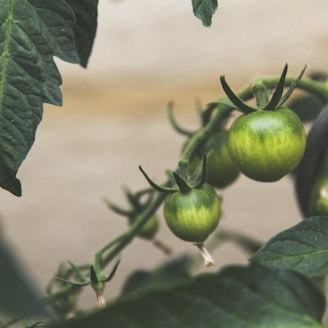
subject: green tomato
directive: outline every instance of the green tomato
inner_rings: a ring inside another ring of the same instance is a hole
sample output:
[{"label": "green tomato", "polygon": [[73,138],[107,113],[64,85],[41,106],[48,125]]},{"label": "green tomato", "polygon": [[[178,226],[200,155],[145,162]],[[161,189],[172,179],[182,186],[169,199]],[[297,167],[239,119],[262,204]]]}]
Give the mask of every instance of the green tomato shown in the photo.
[{"label": "green tomato", "polygon": [[218,224],[220,219],[220,201],[213,187],[206,183],[201,186],[202,187],[191,189],[187,192],[176,191],[168,195],[164,203],[164,216],[167,224],[170,229],[175,235],[183,240],[198,243],[204,242],[210,234],[210,233],[214,231]]},{"label": "green tomato", "polygon": [[138,236],[144,239],[148,239],[149,240],[153,238],[157,232],[159,227],[159,221],[157,215],[153,215],[153,216],[149,218],[147,222],[145,223],[141,229],[138,234]]},{"label": "green tomato", "polygon": [[328,168],[323,168],[318,174],[312,186],[311,191],[309,202],[309,215],[312,216],[318,215],[327,216],[328,214]]},{"label": "green tomato", "polygon": [[240,171],[232,158],[228,149],[228,141],[229,131],[223,130],[212,134],[204,146],[196,154],[192,159],[189,169],[189,172],[192,173],[196,168],[202,160],[205,152],[207,155],[207,177],[206,182],[216,188],[221,189],[226,187],[235,181],[239,175]]},{"label": "green tomato", "polygon": [[306,135],[304,127],[297,115],[289,109],[285,108],[281,108],[276,110],[261,110],[240,116],[233,123],[230,130],[229,135],[228,145],[230,153],[235,161],[241,172],[250,178],[258,181],[269,182],[277,181],[290,172],[298,165],[304,154],[306,143]]},{"label": "green tomato", "polygon": [[213,134],[209,139],[205,145],[204,150],[205,153],[208,153],[207,172],[207,183],[211,184],[214,188],[223,188],[229,185],[235,181],[239,175],[240,171],[239,169],[233,160],[228,149],[228,138],[229,134],[228,131],[220,131],[220,132]]},{"label": "green tomato", "polygon": [[322,189],[320,194],[320,198],[317,200],[316,207],[316,215],[325,216],[327,216],[328,214],[328,186],[325,187],[327,188]]}]

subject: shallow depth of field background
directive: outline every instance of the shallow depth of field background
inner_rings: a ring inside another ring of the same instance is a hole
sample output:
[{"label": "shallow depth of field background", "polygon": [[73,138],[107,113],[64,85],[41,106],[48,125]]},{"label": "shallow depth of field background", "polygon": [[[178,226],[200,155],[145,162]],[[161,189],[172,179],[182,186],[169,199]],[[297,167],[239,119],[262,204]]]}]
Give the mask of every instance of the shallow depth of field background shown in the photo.
[{"label": "shallow depth of field background", "polygon": [[[88,70],[57,60],[63,79],[64,107],[45,106],[44,118],[38,130],[35,143],[18,174],[23,186],[23,196],[19,199],[1,189],[1,227],[5,238],[16,251],[17,255],[42,290],[62,261],[70,260],[77,264],[90,262],[97,250],[126,229],[126,220],[110,212],[103,202],[104,196],[124,206],[122,187],[127,186],[134,190],[148,186],[138,169],[139,163],[158,182],[164,181],[164,169],[175,168],[184,138],[175,133],[168,123],[166,107],[170,100],[174,100],[177,120],[183,125],[192,129],[198,127],[195,100],[199,99],[204,105],[222,95],[218,77],[224,73],[231,86],[238,90],[258,76],[279,74],[287,61],[290,74],[297,75],[306,63],[308,72],[325,69],[327,64],[328,42],[328,2],[324,0],[311,1],[305,0],[221,0],[211,28],[206,28],[192,15],[191,0],[122,0],[118,1],[100,0],[98,32]],[[276,233],[297,223],[301,218],[295,199],[292,182],[289,176],[274,184],[263,184],[241,177],[236,184],[222,191],[224,216],[220,227],[239,231],[265,241]],[[167,258],[150,243],[137,239],[122,253],[122,261],[116,276],[106,290],[108,298],[117,296],[126,277],[136,268],[152,269]],[[228,263],[247,263],[247,256],[232,244],[225,244],[213,254],[217,264],[213,271]],[[159,238],[173,247],[175,254],[190,252],[197,253],[193,246],[176,239],[162,222]],[[93,294],[87,289],[81,301],[82,306],[94,305]]]}]

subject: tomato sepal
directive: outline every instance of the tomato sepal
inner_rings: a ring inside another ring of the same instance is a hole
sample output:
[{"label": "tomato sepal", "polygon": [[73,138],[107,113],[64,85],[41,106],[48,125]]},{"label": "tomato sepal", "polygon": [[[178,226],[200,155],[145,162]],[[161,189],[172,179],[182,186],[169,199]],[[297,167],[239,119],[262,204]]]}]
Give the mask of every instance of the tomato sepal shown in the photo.
[{"label": "tomato sepal", "polygon": [[220,78],[221,85],[229,100],[235,105],[237,110],[241,111],[242,113],[247,114],[259,110],[264,110],[273,111],[281,108],[283,104],[287,101],[294,90],[299,84],[302,77],[306,69],[306,65],[296,79],[293,82],[285,94],[282,93],[285,87],[285,82],[288,69],[288,65],[286,63],[276,87],[272,94],[271,98],[266,104],[262,104],[263,97],[261,96],[263,93],[263,89],[259,90],[260,94],[258,98],[255,90],[257,89],[253,86],[254,93],[257,98],[261,99],[261,100],[258,104],[259,107],[252,107],[246,104],[231,88],[226,81],[224,74]]}]

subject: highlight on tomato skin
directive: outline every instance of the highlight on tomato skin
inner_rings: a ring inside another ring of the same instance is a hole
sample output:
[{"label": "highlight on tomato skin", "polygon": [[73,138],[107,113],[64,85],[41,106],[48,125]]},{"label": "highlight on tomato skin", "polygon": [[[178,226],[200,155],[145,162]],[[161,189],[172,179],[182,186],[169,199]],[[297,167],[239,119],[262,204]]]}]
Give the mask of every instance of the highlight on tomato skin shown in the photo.
[{"label": "highlight on tomato skin", "polygon": [[321,166],[311,187],[309,200],[308,201],[307,211],[307,215],[312,216],[320,215],[321,216],[328,216],[328,157],[326,152],[325,157]]},{"label": "highlight on tomato skin", "polygon": [[280,108],[276,110],[259,110],[239,116],[233,123],[230,129],[228,142],[229,152],[242,173],[248,177],[257,181],[266,182],[272,182],[277,181],[295,169],[301,160],[305,151],[306,141],[306,135],[304,127],[300,119],[294,112],[287,108]]},{"label": "highlight on tomato skin", "polygon": [[203,243],[208,237],[217,227],[220,219],[221,209],[220,201],[213,187],[206,183],[199,187],[191,189],[187,192],[176,191],[168,195],[164,202],[164,214],[165,220],[170,230],[179,238],[186,241],[196,243]]}]

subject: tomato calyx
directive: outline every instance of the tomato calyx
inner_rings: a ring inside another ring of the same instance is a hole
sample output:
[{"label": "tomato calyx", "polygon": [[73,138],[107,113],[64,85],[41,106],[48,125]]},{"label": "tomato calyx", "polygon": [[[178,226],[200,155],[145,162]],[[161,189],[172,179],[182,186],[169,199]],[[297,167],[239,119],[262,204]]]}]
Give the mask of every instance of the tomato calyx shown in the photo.
[{"label": "tomato calyx", "polygon": [[[132,193],[128,188],[124,188],[124,193],[130,207],[131,208],[125,209],[113,203],[107,199],[104,199],[104,201],[109,208],[116,213],[120,215],[125,216],[131,221],[150,204],[153,198],[153,190],[151,189],[147,189],[139,191],[135,193]],[[142,201],[141,199],[145,196],[147,196],[146,200]]]},{"label": "tomato calyx", "polygon": [[90,285],[94,291],[96,295],[97,305],[100,308],[104,308],[106,304],[105,299],[103,294],[105,289],[106,283],[110,281],[114,276],[120,263],[121,259],[120,257],[117,259],[112,269],[109,274],[103,274],[98,268],[97,257],[95,258],[95,264],[90,266],[89,272],[89,276],[82,272],[80,268],[76,266],[71,262],[68,263],[71,267],[71,275],[76,276],[77,280],[71,280],[65,277],[63,278],[59,276],[55,278],[57,282],[63,283],[74,286],[81,287],[85,286]]},{"label": "tomato calyx", "polygon": [[183,170],[172,171],[168,170],[166,172],[170,182],[170,186],[162,186],[153,181],[143,169],[140,165],[139,168],[142,173],[148,182],[153,188],[159,192],[165,193],[169,193],[179,191],[183,193],[187,193],[192,189],[201,187],[206,181],[207,169],[207,158],[206,153],[203,158],[202,165],[197,168],[191,177],[187,177],[186,174],[187,173],[179,172]]},{"label": "tomato calyx", "polygon": [[266,110],[273,111],[279,109],[288,99],[294,90],[298,85],[305,71],[306,65],[296,79],[293,82],[284,95],[283,91],[285,87],[285,82],[287,74],[288,66],[286,63],[277,85],[270,99],[271,100],[267,100],[267,91],[265,85],[261,82],[256,82],[250,87],[255,96],[257,100],[257,107],[250,106],[239,97],[231,88],[226,81],[224,75],[221,75],[220,78],[221,85],[228,98],[231,102],[236,108],[238,110],[245,114],[253,112],[259,110]]},{"label": "tomato calyx", "polygon": [[[136,221],[139,214],[143,212],[150,204],[153,198],[153,190],[151,189],[142,190],[133,194],[129,189],[125,188],[125,195],[129,205],[129,208],[125,209],[113,203],[107,199],[104,199],[107,206],[115,213],[126,217],[130,226]],[[138,236],[144,239],[153,240],[159,228],[159,222],[157,216],[154,214],[148,219],[138,232]],[[145,200],[141,200],[146,196],[147,197]]]}]

